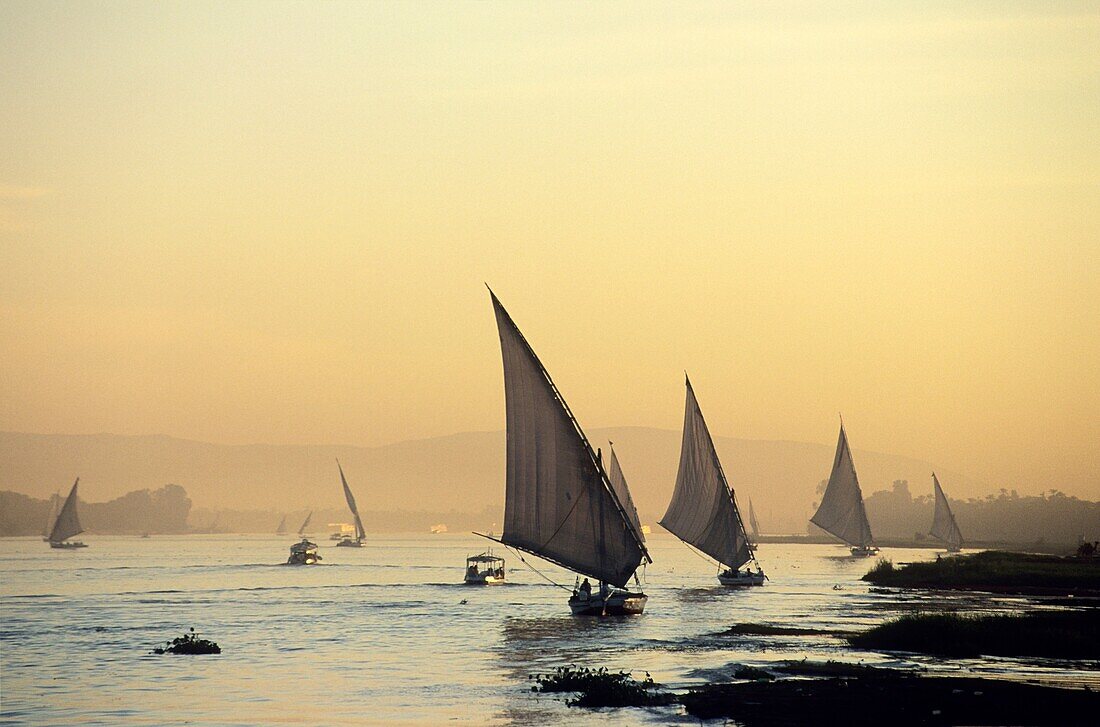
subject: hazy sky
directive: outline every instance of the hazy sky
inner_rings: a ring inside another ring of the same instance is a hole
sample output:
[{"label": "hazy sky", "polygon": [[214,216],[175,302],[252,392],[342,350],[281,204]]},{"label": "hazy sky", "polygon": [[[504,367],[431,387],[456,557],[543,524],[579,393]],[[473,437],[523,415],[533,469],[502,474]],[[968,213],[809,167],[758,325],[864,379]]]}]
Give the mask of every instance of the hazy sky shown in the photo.
[{"label": "hazy sky", "polygon": [[504,422],[501,364],[487,280],[536,348],[584,426],[681,426],[684,369],[690,372],[711,429],[726,436],[834,442],[841,410],[854,447],[921,457],[995,485],[1100,496],[1100,15],[1096,3],[523,4],[519,3],[23,3],[0,4],[0,429],[34,432],[164,434],[221,442],[382,443],[473,429],[500,429]]}]

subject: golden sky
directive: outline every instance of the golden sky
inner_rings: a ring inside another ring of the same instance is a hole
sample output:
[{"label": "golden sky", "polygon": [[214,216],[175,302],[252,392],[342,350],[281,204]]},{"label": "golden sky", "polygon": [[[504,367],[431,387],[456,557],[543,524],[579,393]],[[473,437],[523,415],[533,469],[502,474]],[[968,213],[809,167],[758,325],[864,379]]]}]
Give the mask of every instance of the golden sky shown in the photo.
[{"label": "golden sky", "polygon": [[165,434],[219,442],[379,443],[504,426],[502,373],[487,281],[523,329],[585,426],[681,426],[685,368],[716,435],[834,443],[839,410],[855,447],[919,457],[1023,493],[1055,488],[1100,498],[1100,10],[1095,3],[520,4],[516,3],[25,3],[0,3],[0,430],[63,433]]}]

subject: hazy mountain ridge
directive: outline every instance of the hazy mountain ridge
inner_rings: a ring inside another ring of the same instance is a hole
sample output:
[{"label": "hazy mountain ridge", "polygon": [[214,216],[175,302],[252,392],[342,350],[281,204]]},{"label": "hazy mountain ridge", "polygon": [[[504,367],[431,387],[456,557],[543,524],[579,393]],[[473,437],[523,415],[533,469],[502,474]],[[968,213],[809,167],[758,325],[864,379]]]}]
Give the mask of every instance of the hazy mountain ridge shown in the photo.
[{"label": "hazy mountain ridge", "polygon": [[[384,512],[398,509],[471,512],[502,506],[505,446],[505,432],[468,432],[374,447],[343,445],[221,445],[157,435],[52,435],[0,432],[0,488],[45,498],[81,475],[83,496],[98,501],[171,482],[184,486],[197,507],[292,510],[305,507],[338,508],[343,506],[334,459],[341,460],[361,509]],[[828,476],[835,448],[830,444],[715,437],[724,467],[743,507],[751,496],[764,529],[770,532],[803,532],[815,501],[817,484]],[[663,512],[673,488],[679,458],[680,432],[643,427],[618,427],[588,431],[593,446],[606,448],[607,440],[613,440],[643,519],[653,523]],[[854,455],[865,493],[888,488],[894,479],[908,479],[915,494],[930,484],[932,464],[917,459],[854,449]],[[949,471],[937,470],[951,498],[985,496],[991,489]],[[1023,492],[1040,492],[1048,487],[1010,483]]]}]

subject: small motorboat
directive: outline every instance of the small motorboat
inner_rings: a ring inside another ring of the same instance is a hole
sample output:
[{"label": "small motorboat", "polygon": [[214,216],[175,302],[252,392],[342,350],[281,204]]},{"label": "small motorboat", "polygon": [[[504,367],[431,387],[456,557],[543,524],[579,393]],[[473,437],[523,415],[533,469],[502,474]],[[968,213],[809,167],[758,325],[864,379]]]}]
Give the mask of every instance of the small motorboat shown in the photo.
[{"label": "small motorboat", "polygon": [[317,552],[318,546],[304,537],[302,541],[291,546],[290,551],[290,555],[287,561],[287,565],[311,565],[319,563],[322,558]]},{"label": "small motorboat", "polygon": [[602,582],[597,592],[593,594],[586,578],[584,583],[574,591],[568,602],[573,615],[578,616],[614,616],[642,614],[649,598],[646,594],[613,587]]},{"label": "small motorboat", "polygon": [[745,587],[752,586],[763,586],[767,578],[761,567],[755,572],[747,567],[744,571],[737,569],[726,569],[718,574],[718,579],[721,584],[725,586]]},{"label": "small motorboat", "polygon": [[465,585],[486,585],[503,584],[505,580],[505,559],[495,556],[491,550],[466,558],[467,565],[464,580]]}]

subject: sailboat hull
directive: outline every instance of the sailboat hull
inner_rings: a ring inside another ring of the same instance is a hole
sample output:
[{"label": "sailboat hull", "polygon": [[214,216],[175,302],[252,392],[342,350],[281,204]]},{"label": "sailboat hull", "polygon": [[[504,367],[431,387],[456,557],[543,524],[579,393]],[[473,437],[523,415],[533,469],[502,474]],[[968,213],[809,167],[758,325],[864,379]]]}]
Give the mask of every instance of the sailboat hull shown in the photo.
[{"label": "sailboat hull", "polygon": [[85,543],[77,541],[68,542],[67,540],[63,542],[50,542],[50,547],[56,549],[68,550],[88,547]]},{"label": "sailboat hull", "polygon": [[877,554],[880,552],[878,547],[873,546],[859,546],[850,548],[851,555],[855,557],[869,557]]},{"label": "sailboat hull", "polygon": [[738,587],[742,587],[763,586],[766,579],[763,573],[755,573],[748,575],[741,572],[730,574],[726,571],[718,575],[718,580],[723,586]]},{"label": "sailboat hull", "polygon": [[586,598],[582,595],[574,595],[569,600],[569,605],[573,615],[578,616],[607,616],[638,615],[642,614],[649,597],[643,593],[636,593],[624,591],[617,591],[609,594],[605,599],[596,594]]},{"label": "sailboat hull", "polygon": [[336,543],[336,547],[353,547],[358,548],[362,547],[362,543],[360,541],[351,539],[343,539]]},{"label": "sailboat hull", "polygon": [[464,576],[464,585],[479,586],[500,585],[505,583],[505,577],[502,575],[498,577],[490,574],[486,571],[474,575],[468,574]]}]

